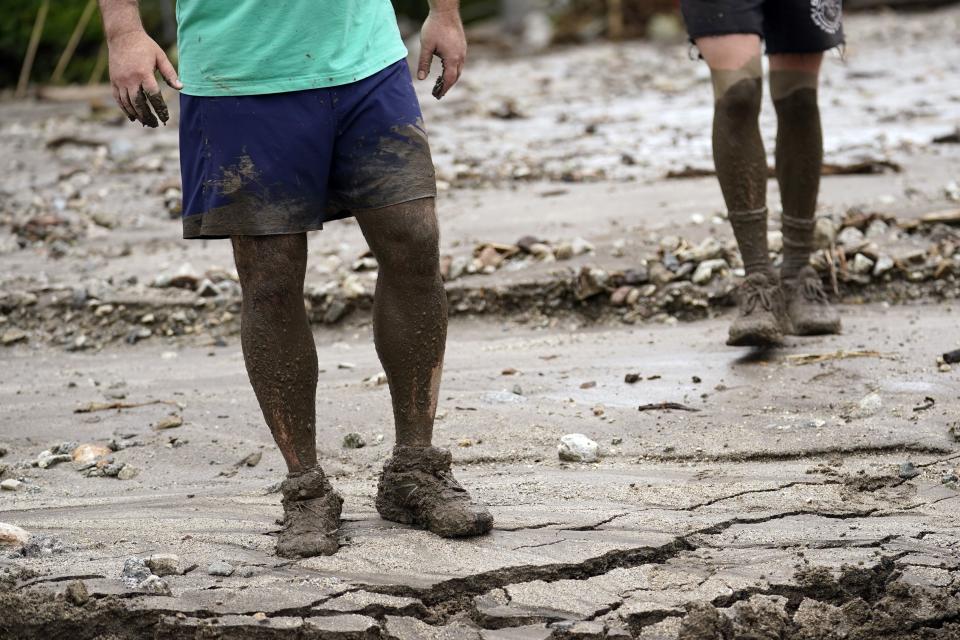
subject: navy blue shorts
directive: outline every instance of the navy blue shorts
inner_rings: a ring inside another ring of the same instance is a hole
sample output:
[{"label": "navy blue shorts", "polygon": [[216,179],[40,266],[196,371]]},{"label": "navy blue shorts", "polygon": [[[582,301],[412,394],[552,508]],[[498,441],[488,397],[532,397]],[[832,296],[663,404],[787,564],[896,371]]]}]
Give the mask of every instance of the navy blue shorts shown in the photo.
[{"label": "navy blue shorts", "polygon": [[200,97],[181,94],[180,152],[183,187],[183,232],[185,238],[221,238],[237,235],[266,235],[299,233],[322,228],[324,222],[349,216],[356,210],[375,209],[436,195],[435,174],[419,104],[405,59],[371,76],[347,85],[286,93],[232,97]]},{"label": "navy blue shorts", "polygon": [[680,0],[681,9],[691,41],[702,37],[737,34],[757,34],[764,40],[767,54],[812,53],[825,51],[844,44],[842,24],[842,0]]}]

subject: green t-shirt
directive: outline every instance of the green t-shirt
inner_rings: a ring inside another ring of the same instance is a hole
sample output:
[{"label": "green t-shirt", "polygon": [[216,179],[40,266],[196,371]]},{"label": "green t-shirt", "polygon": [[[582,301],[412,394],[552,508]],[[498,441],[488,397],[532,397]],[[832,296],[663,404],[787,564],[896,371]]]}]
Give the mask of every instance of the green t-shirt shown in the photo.
[{"label": "green t-shirt", "polygon": [[177,0],[179,72],[185,94],[199,96],[233,96],[275,93],[341,85],[361,80],[407,56],[390,0]]}]

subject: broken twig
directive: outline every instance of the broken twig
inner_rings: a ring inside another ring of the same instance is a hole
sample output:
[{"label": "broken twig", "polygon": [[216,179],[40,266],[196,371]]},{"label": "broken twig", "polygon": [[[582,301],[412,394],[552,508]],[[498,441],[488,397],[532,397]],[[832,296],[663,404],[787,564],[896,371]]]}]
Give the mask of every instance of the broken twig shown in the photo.
[{"label": "broken twig", "polygon": [[688,406],[680,403],[672,402],[663,402],[659,403],[652,403],[638,406],[638,411],[653,411],[676,410],[694,412],[699,412],[700,409]]},{"label": "broken twig", "polygon": [[114,409],[118,410],[145,406],[157,404],[166,404],[179,407],[178,402],[167,400],[154,400],[138,403],[130,403],[118,401],[110,402],[93,402],[77,407],[73,413],[88,413]]}]

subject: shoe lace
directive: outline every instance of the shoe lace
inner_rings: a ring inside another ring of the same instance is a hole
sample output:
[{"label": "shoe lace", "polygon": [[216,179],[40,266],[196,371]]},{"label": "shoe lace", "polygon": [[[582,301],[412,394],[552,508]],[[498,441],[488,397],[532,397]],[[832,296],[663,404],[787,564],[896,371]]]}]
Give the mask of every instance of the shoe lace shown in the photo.
[{"label": "shoe lace", "polygon": [[771,287],[762,287],[748,281],[743,286],[742,290],[743,302],[743,309],[746,314],[752,313],[756,308],[758,304],[765,310],[770,311],[774,310],[774,304]]},{"label": "shoe lace", "polygon": [[[439,497],[444,500],[455,500],[467,492],[453,476],[450,471],[437,471],[431,475],[439,481]],[[426,502],[430,500],[431,495],[437,495],[430,490],[432,487],[416,483],[410,483],[400,488],[407,492],[403,500],[405,504],[417,510],[422,509]]]},{"label": "shoe lace", "polygon": [[824,304],[828,303],[828,298],[826,293],[823,288],[819,278],[808,277],[802,279],[799,283],[799,293],[805,300],[816,303]]}]

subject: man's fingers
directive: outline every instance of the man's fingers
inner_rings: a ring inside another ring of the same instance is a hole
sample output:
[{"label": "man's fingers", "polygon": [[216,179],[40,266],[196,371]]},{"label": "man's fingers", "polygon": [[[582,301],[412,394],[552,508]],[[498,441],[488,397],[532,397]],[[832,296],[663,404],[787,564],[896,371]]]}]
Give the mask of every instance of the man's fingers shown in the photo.
[{"label": "man's fingers", "polygon": [[179,90],[183,86],[179,79],[176,71],[165,54],[161,51],[157,58],[156,64],[157,68],[167,84],[172,88]]},{"label": "man's fingers", "polygon": [[132,102],[126,89],[118,87],[118,101],[123,111],[131,122],[139,120]]},{"label": "man's fingers", "polygon": [[444,87],[440,97],[445,96],[450,89],[457,83],[460,75],[461,60],[444,60],[443,69],[443,81]]},{"label": "man's fingers", "polygon": [[120,97],[120,92],[117,86],[113,84],[112,88],[115,101],[124,114],[129,120],[134,121],[135,119],[127,110],[127,109]]},{"label": "man's fingers", "polygon": [[429,47],[422,43],[419,59],[417,77],[419,80],[423,80],[427,78],[429,74],[434,51],[433,47]]},{"label": "man's fingers", "polygon": [[162,95],[158,90],[156,93],[147,93],[146,95],[149,102],[161,122],[165,125],[169,119],[169,112]]},{"label": "man's fingers", "polygon": [[161,92],[160,86],[152,74],[141,86],[140,90],[144,93],[150,106],[152,107],[160,121],[166,124],[169,118],[169,113]]},{"label": "man's fingers", "polygon": [[158,122],[155,116],[150,109],[146,95],[140,86],[132,97],[133,102],[138,118],[143,125],[153,128],[158,127]]}]

